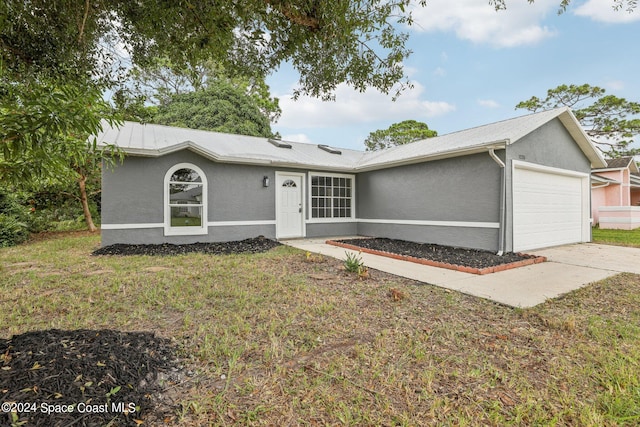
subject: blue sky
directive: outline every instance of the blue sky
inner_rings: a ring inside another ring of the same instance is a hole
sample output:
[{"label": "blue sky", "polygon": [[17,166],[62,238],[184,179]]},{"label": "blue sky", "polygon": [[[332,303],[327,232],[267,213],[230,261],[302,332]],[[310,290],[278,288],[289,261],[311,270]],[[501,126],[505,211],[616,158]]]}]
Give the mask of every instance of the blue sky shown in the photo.
[{"label": "blue sky", "polygon": [[407,119],[423,121],[442,134],[526,114],[526,110],[515,110],[516,104],[533,96],[544,97],[547,90],[562,84],[589,84],[605,88],[607,93],[640,102],[640,10],[631,13],[612,10],[613,0],[573,0],[565,14],[556,14],[561,0],[537,0],[532,5],[524,0],[508,0],[506,11],[497,12],[484,0],[428,0],[426,8],[414,8],[415,25],[409,29],[410,37],[409,45],[414,53],[403,65],[415,88],[404,92],[395,103],[391,97],[371,90],[361,94],[345,86],[338,87],[335,103],[303,97],[294,102],[290,96],[299,79],[292,70],[284,66],[268,79],[273,95],[279,97],[283,112],[280,121],[271,127],[288,140],[332,145],[345,148],[364,149],[364,141],[369,133]]}]

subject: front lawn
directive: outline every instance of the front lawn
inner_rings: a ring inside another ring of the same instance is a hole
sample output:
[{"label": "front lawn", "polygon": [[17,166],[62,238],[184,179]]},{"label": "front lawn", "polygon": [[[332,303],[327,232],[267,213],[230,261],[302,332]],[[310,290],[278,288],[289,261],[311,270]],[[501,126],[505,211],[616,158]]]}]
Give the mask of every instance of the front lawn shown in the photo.
[{"label": "front lawn", "polygon": [[[110,329],[153,332],[174,342],[190,376],[167,387],[165,395],[174,398],[175,410],[163,420],[169,425],[497,425],[638,425],[640,420],[640,276],[623,273],[532,309],[515,309],[369,269],[369,277],[345,272],[341,262],[282,246],[265,253],[250,255],[90,256],[100,241],[96,235],[71,235],[0,250],[0,338],[42,329]],[[37,389],[31,385],[35,402],[56,391]],[[0,400],[9,392],[0,369]],[[1,369],[11,356],[10,351],[0,361]],[[11,418],[0,413],[0,425]]]},{"label": "front lawn", "polygon": [[640,228],[632,230],[617,230],[594,228],[592,230],[592,239],[594,243],[610,244],[617,245],[637,247],[640,247]]}]

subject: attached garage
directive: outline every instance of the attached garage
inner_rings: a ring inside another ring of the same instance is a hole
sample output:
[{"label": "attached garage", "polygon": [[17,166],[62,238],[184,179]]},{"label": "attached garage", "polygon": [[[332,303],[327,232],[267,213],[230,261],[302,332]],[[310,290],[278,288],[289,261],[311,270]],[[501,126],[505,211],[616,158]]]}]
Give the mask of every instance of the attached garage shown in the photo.
[{"label": "attached garage", "polygon": [[513,251],[521,251],[565,244],[590,241],[589,201],[589,175],[575,171],[549,167],[513,160]]}]

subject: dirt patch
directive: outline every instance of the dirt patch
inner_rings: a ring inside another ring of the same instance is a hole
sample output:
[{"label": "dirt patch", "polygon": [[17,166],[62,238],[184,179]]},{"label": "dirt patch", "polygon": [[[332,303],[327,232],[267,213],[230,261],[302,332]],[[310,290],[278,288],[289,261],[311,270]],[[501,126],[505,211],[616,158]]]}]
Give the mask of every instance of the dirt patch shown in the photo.
[{"label": "dirt patch", "polygon": [[0,418],[0,424],[11,420],[10,409],[16,409],[20,422],[24,421],[30,426],[60,426],[64,425],[89,426],[97,425],[136,426],[140,419],[159,421],[176,408],[162,396],[163,391],[182,381],[185,375],[176,355],[174,345],[168,340],[147,332],[123,332],[111,330],[48,330],[24,333],[6,340],[0,339],[0,402],[14,402],[20,406],[4,408]]},{"label": "dirt patch", "polygon": [[347,248],[401,259],[413,262],[477,274],[485,274],[545,261],[545,257],[538,257],[520,253],[506,253],[500,256],[490,251],[454,247],[432,244],[424,244],[388,238],[366,238],[362,239],[352,239],[329,241],[327,243]]},{"label": "dirt patch", "polygon": [[255,238],[247,239],[240,241],[235,241],[215,243],[173,244],[115,244],[101,248],[93,252],[93,255],[141,255],[168,256],[184,254],[196,252],[210,254],[256,253],[264,252],[281,245],[279,242],[261,236]]}]

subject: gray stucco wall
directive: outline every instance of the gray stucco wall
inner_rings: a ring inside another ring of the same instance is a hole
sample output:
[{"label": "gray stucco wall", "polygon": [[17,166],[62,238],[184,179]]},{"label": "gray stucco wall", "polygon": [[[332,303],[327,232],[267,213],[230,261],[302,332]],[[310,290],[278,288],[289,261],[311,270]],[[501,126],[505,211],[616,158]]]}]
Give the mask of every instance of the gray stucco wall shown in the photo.
[{"label": "gray stucco wall", "polygon": [[308,223],[306,226],[306,237],[321,237],[344,236],[353,236],[358,235],[358,229],[359,225],[355,222],[337,222],[333,223]]},{"label": "gray stucco wall", "polygon": [[[191,163],[201,168],[206,176],[208,185],[208,221],[275,221],[275,171],[305,173],[305,190],[309,187],[307,170],[216,163],[188,150],[178,152],[155,158],[127,156],[124,163],[113,168],[105,167],[103,171],[102,212],[102,224],[164,224],[164,177],[169,169],[179,163]],[[276,226],[272,224],[257,225],[209,226],[207,235],[181,236],[164,236],[164,228],[102,229],[102,246],[118,243],[144,244],[213,242],[239,240],[263,235],[274,239],[276,235]],[[357,235],[357,222],[339,222],[335,223],[306,223],[306,233],[307,237]],[[309,191],[305,191],[305,216],[309,220]],[[268,176],[271,183],[266,189],[262,184],[264,176]]]},{"label": "gray stucco wall", "polygon": [[[591,165],[589,160],[566,129],[559,119],[554,119],[545,125],[532,132],[523,138],[507,147],[506,152],[507,165],[506,178],[507,198],[506,196],[507,216],[506,221],[507,225],[505,230],[506,234],[505,250],[509,251],[513,250],[513,200],[512,196],[513,182],[512,159],[557,168],[581,172],[589,174],[591,170]],[[590,193],[585,196],[590,197]]]},{"label": "gray stucco wall", "polygon": [[[357,216],[361,219],[478,222],[499,222],[501,168],[487,153],[472,155],[362,173],[357,176]],[[486,228],[420,225],[402,225],[359,222],[358,233],[362,235],[396,238],[418,242],[431,243],[496,250],[498,246],[498,230]]]},{"label": "gray stucco wall", "polygon": [[[275,193],[274,184],[266,188],[262,186],[263,175],[269,176],[272,183],[275,182],[275,171],[271,168],[258,166],[234,165],[216,163],[188,150],[183,151],[156,158],[127,156],[122,164],[112,169],[106,168],[103,172],[102,211],[102,223],[107,224],[164,223],[163,187],[165,174],[172,167],[179,163],[191,163],[201,168],[206,176],[208,184],[208,221],[242,221],[275,220]],[[237,240],[262,235],[269,237],[275,237],[275,225],[261,225],[259,226],[223,226],[209,227],[209,234],[196,236],[164,236],[163,229],[102,230],[102,246],[117,243],[182,243]]]}]

